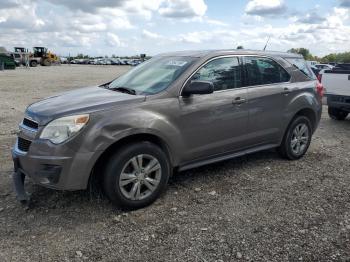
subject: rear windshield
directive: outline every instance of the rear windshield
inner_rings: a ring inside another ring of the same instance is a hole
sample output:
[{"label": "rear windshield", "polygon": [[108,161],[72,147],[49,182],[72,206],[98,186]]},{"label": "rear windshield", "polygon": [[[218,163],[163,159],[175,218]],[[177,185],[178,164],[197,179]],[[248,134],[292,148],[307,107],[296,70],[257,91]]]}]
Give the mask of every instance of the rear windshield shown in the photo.
[{"label": "rear windshield", "polygon": [[290,63],[295,67],[298,69],[307,76],[312,79],[316,79],[316,77],[312,71],[309,67],[304,59],[300,58],[285,58],[285,60],[286,60]]}]

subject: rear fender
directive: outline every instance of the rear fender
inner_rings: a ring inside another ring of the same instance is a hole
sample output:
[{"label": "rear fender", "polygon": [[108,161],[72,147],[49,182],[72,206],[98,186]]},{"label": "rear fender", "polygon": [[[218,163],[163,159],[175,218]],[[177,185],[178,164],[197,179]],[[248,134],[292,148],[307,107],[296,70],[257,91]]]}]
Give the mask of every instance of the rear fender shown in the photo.
[{"label": "rear fender", "polygon": [[313,112],[315,119],[315,124],[314,128],[316,127],[320,118],[322,110],[322,106],[321,102],[317,100],[316,96],[312,93],[308,91],[303,91],[294,96],[289,102],[284,113],[283,118],[284,119],[283,126],[283,127],[285,131],[292,120],[296,115],[299,112],[303,110],[308,110]]}]

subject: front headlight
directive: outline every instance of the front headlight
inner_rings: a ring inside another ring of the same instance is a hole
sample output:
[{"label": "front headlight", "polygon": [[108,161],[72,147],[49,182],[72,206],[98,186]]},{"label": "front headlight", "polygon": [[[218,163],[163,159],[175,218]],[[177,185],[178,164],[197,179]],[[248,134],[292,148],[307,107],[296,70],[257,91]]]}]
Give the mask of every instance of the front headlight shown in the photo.
[{"label": "front headlight", "polygon": [[85,114],[81,115],[70,116],[59,118],[51,122],[45,127],[40,136],[41,139],[49,139],[52,143],[57,144],[61,143],[65,141],[76,134],[85,126],[89,119],[89,114]]}]

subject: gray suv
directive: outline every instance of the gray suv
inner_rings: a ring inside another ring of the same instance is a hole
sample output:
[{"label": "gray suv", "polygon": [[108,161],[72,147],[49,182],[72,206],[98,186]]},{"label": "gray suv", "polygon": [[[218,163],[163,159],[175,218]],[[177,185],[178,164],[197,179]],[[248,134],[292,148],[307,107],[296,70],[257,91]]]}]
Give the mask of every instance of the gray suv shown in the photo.
[{"label": "gray suv", "polygon": [[204,51],[178,52],[159,55],[140,65],[114,80],[99,86],[80,89],[51,97],[30,105],[27,109],[12,153],[15,167],[14,182],[18,198],[22,201],[29,200],[24,188],[24,176],[29,176],[34,182],[46,187],[63,190],[84,190],[97,177],[109,199],[115,204],[127,208],[141,208],[153,202],[166,187],[169,178],[174,171],[180,171],[276,147],[283,157],[293,160],[301,158],[307,151],[313,134],[319,122],[322,110],[321,101],[323,89],[301,56],[287,53],[229,50]]}]

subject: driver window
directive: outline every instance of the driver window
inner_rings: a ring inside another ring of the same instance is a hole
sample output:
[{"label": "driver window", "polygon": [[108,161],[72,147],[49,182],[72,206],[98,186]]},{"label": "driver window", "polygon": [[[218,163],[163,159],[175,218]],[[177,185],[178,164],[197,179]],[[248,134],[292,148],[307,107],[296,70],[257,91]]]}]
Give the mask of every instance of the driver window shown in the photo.
[{"label": "driver window", "polygon": [[214,87],[214,91],[230,89],[243,87],[242,86],[241,68],[239,62],[238,57],[226,57],[224,58],[219,58],[212,61],[203,66],[191,79],[191,81],[197,80],[198,81],[209,81],[213,83]]}]

